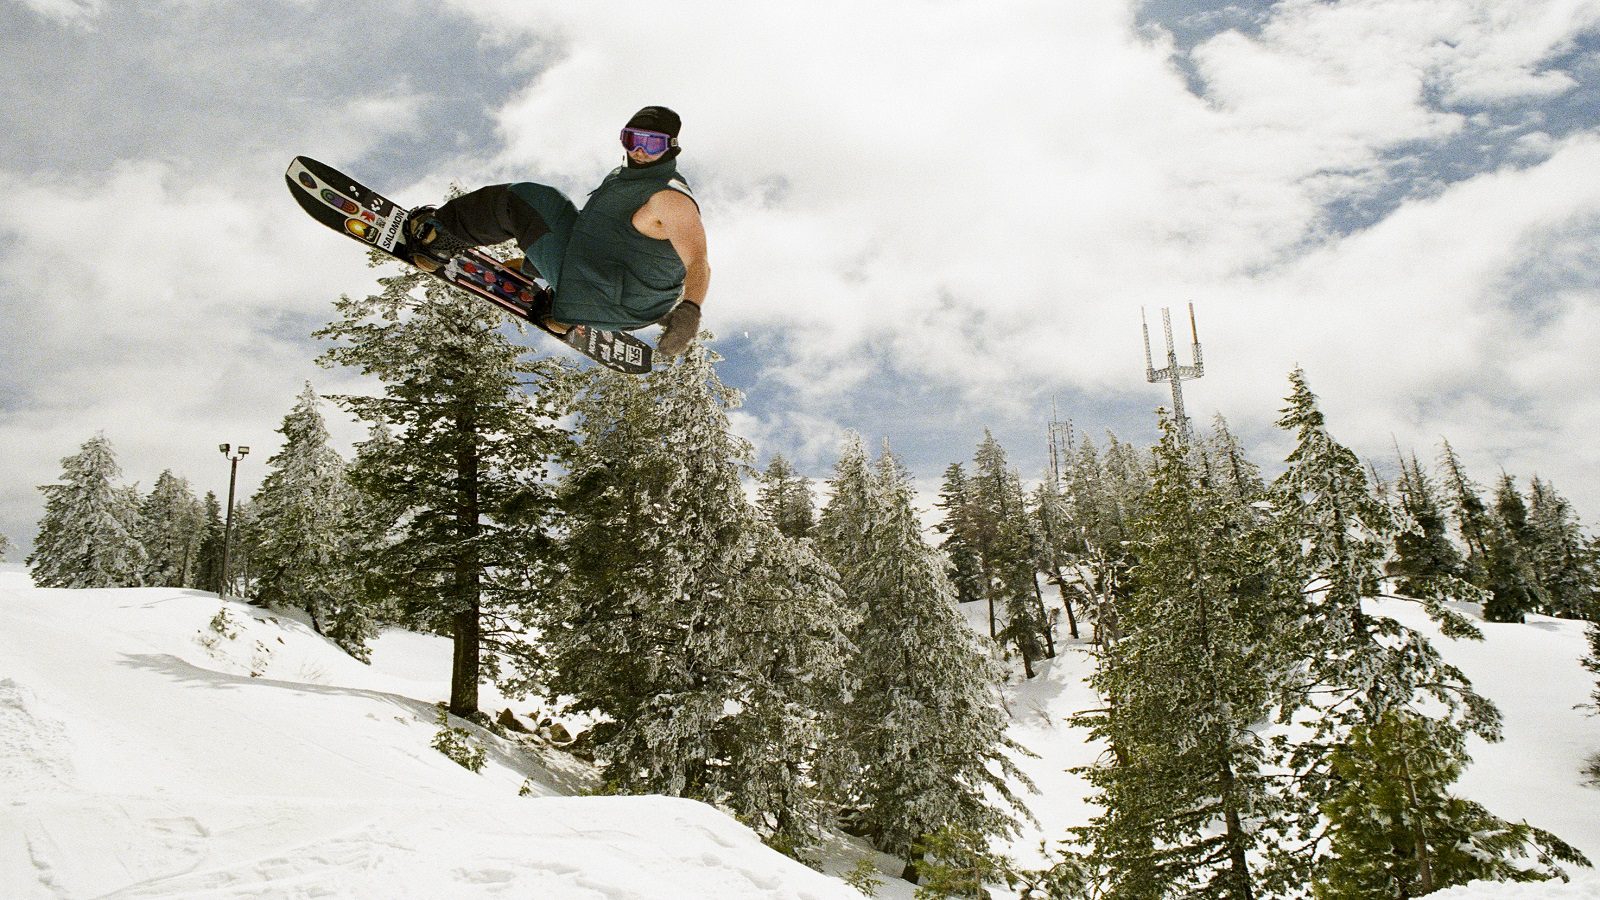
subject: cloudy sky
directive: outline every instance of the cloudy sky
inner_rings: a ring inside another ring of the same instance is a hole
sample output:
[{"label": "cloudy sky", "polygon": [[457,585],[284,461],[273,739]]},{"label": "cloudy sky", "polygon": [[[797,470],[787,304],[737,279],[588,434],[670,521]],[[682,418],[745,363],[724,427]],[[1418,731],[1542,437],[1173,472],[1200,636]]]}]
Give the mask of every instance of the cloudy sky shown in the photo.
[{"label": "cloudy sky", "polygon": [[[1591,525],[1600,520],[1595,353],[1600,344],[1600,0],[1192,0],[946,0],[812,3],[252,0],[0,0],[0,531],[26,546],[61,458],[103,429],[132,480],[147,488],[165,467],[222,494],[228,477],[217,443],[251,444],[240,486],[253,489],[280,437],[274,432],[307,379],[323,394],[360,388],[353,374],[317,368],[313,330],[331,318],[333,298],[374,286],[360,252],[303,216],[280,177],[296,153],[333,163],[407,204],[437,200],[450,185],[538,179],[581,196],[621,159],[615,131],[639,105],[665,103],[684,115],[682,166],[703,205],[715,274],[705,324],[718,334],[724,378],[748,394],[736,422],[765,460],[778,451],[824,477],[845,431],[888,440],[930,487],[991,428],[1026,476],[1040,472],[1052,402],[1083,431],[1147,444],[1166,389],[1144,383],[1141,308],[1160,343],[1160,308],[1196,306],[1207,372],[1185,390],[1192,418],[1224,414],[1271,471],[1289,446],[1273,426],[1293,366],[1304,366],[1338,439],[1383,462],[1396,446],[1430,460],[1447,437],[1485,485],[1504,471],[1552,480]],[[347,447],[357,426],[332,423]]]}]

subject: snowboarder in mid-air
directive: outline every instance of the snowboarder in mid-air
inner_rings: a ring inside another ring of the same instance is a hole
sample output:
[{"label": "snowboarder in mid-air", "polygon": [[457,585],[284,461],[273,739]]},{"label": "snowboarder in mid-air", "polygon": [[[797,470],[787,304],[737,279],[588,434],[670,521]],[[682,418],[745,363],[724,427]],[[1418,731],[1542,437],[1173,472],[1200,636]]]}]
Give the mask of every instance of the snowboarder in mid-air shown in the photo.
[{"label": "snowboarder in mid-air", "polygon": [[627,164],[611,172],[592,193],[581,211],[557,188],[530,182],[492,185],[469,192],[438,207],[414,209],[405,227],[414,264],[430,273],[464,250],[514,239],[525,256],[512,264],[529,276],[541,276],[552,285],[538,314],[545,325],[559,334],[578,324],[610,331],[637,329],[656,322],[665,326],[656,350],[671,357],[681,354],[696,335],[710,277],[706,238],[698,206],[678,169],[680,116],[663,106],[647,106],[634,115],[620,133]]}]

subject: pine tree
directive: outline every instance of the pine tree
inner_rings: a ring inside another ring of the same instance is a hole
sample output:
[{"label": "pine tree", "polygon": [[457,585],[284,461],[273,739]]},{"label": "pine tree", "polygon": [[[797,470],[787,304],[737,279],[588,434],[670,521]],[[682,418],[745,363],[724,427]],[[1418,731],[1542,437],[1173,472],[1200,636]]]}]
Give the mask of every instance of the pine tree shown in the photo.
[{"label": "pine tree", "polygon": [[1543,592],[1538,582],[1532,559],[1535,543],[1526,505],[1511,475],[1503,473],[1495,495],[1494,516],[1486,541],[1485,566],[1489,597],[1484,606],[1484,617],[1491,622],[1524,622],[1526,614],[1543,607]]},{"label": "pine tree", "polygon": [[10,552],[12,548],[9,538],[3,534],[0,534],[0,562],[3,562]]},{"label": "pine tree", "polygon": [[547,490],[545,467],[568,439],[555,422],[564,411],[570,377],[564,367],[548,359],[528,361],[500,328],[503,318],[491,307],[415,272],[379,280],[384,292],[358,300],[342,297],[336,305],[341,318],[318,332],[318,336],[343,342],[324,353],[323,361],[351,366],[384,382],[383,397],[346,396],[334,399],[369,423],[393,427],[395,448],[353,482],[379,507],[406,510],[396,526],[399,538],[367,562],[410,598],[412,616],[454,640],[449,711],[462,717],[477,713],[479,680],[498,671],[498,659],[505,654],[521,656],[527,648],[520,623],[533,614],[526,606],[535,595],[513,578],[555,563],[534,558],[549,551],[549,541],[531,540],[527,529],[507,524],[523,510],[539,507]]},{"label": "pine tree", "polygon": [[[1464,743],[1469,733],[1493,742],[1500,739],[1500,715],[1457,668],[1445,663],[1424,635],[1363,607],[1364,598],[1376,596],[1397,535],[1414,523],[1376,497],[1356,456],[1331,438],[1301,370],[1291,374],[1293,390],[1279,425],[1298,435],[1288,468],[1273,485],[1275,512],[1282,530],[1276,567],[1306,587],[1303,616],[1291,634],[1303,680],[1288,682],[1279,693],[1279,719],[1297,720],[1310,734],[1294,745],[1286,761],[1298,787],[1299,831],[1308,853],[1296,853],[1288,843],[1272,851],[1278,885],[1304,884],[1313,879],[1327,891],[1343,891],[1339,849],[1360,836],[1341,832],[1345,822],[1379,822],[1393,847],[1416,833],[1404,823],[1385,819],[1384,792],[1372,783],[1352,789],[1339,778],[1339,766],[1394,771],[1361,737],[1382,730],[1396,716],[1459,764],[1465,765]],[[1407,855],[1419,872],[1449,852],[1449,836],[1462,828],[1498,830],[1512,828],[1483,819],[1468,807],[1455,806],[1456,819],[1438,822]],[[1476,628],[1445,605],[1446,595],[1434,594],[1416,598],[1448,637],[1480,638]],[[1479,849],[1511,858],[1522,850],[1490,841]],[[1337,820],[1323,821],[1322,812],[1340,809]],[[1317,856],[1325,846],[1336,850],[1333,856]]]},{"label": "pine tree", "polygon": [[258,577],[258,551],[263,537],[258,506],[250,500],[237,500],[234,507],[232,535],[228,542],[227,591],[229,595],[254,601],[256,584]]},{"label": "pine tree", "polygon": [[1408,461],[1402,459],[1398,489],[1401,507],[1415,523],[1417,529],[1402,532],[1396,536],[1396,559],[1389,572],[1398,578],[1396,588],[1402,595],[1415,596],[1436,591],[1445,583],[1462,577],[1466,572],[1465,562],[1449,538],[1446,514],[1436,488],[1414,455]]},{"label": "pine tree", "polygon": [[220,503],[214,491],[207,491],[202,502],[203,517],[194,586],[200,590],[220,594],[223,588],[222,561],[225,524]]},{"label": "pine tree", "polygon": [[997,640],[1014,647],[1022,658],[1026,678],[1035,677],[1034,660],[1054,655],[1050,626],[1037,586],[1035,541],[1018,475],[1009,468],[1005,451],[987,429],[975,455],[974,474],[970,484],[970,506],[974,540],[985,578],[985,589],[993,625],[996,607],[1004,608],[1004,626],[993,633]]},{"label": "pine tree", "polygon": [[143,583],[150,586],[195,587],[200,545],[205,525],[205,508],[195,496],[187,481],[166,470],[158,477],[155,487],[141,505],[141,541],[148,557]]},{"label": "pine tree", "polygon": [[276,604],[306,610],[317,633],[337,637],[342,647],[364,657],[369,617],[352,591],[347,566],[352,496],[345,478],[346,463],[332,447],[316,393],[309,381],[278,429],[285,439],[281,450],[268,460],[269,472],[252,500],[257,510],[259,534],[254,563],[257,573],[254,597],[263,604]]},{"label": "pine tree", "polygon": [[1214,417],[1212,431],[1200,445],[1200,462],[1206,483],[1235,501],[1249,504],[1265,496],[1268,487],[1258,468],[1246,455],[1241,443],[1231,430],[1224,416],[1219,413]]},{"label": "pine tree", "polygon": [[882,850],[908,859],[905,877],[917,881],[915,845],[946,826],[988,838],[1013,833],[1017,822],[995,799],[1027,815],[1007,783],[1007,776],[1028,785],[1005,751],[1025,752],[1005,735],[1008,718],[998,690],[1005,676],[964,620],[939,553],[923,541],[908,477],[887,449],[873,472],[857,438],[848,444],[837,465],[818,531],[818,547],[838,572],[847,598],[862,618],[853,636],[858,650],[850,667],[858,682],[846,713],[846,729],[838,741],[855,755],[845,790],[853,824]]},{"label": "pine tree", "polygon": [[1102,644],[1113,644],[1122,634],[1116,611],[1119,603],[1126,600],[1130,586],[1128,573],[1132,565],[1130,526],[1140,515],[1151,486],[1149,473],[1134,448],[1108,433],[1107,452],[1100,454],[1091,440],[1084,439],[1071,466],[1066,486],[1073,525],[1081,537],[1083,548],[1079,569],[1084,573],[1085,604],[1093,613],[1096,641]]},{"label": "pine tree", "polygon": [[63,459],[61,483],[42,486],[38,489],[45,495],[45,512],[40,522],[32,553],[26,559],[36,585],[43,587],[78,588],[128,587],[141,585],[148,558],[139,537],[141,527],[136,492],[112,483],[122,475],[110,444],[102,432],[85,443],[77,454]]},{"label": "pine tree", "polygon": [[1588,611],[1600,601],[1600,569],[1586,546],[1581,524],[1568,501],[1549,483],[1535,477],[1531,486],[1528,517],[1534,569],[1545,600],[1543,612],[1557,617],[1580,619],[1588,617]]},{"label": "pine tree", "polygon": [[[934,505],[944,511],[944,519],[934,528],[944,537],[939,546],[947,557],[950,575],[959,602],[965,603],[978,601],[986,596],[981,558],[976,547],[970,481],[962,465],[955,463],[946,468],[940,498]],[[991,626],[991,638],[999,630]]]},{"label": "pine tree", "polygon": [[859,607],[861,602],[859,594],[849,594],[850,586],[860,580],[856,570],[867,563],[870,532],[880,512],[875,494],[874,480],[869,461],[859,436],[852,434],[846,442],[829,481],[828,499],[819,516],[815,537],[822,555],[837,571],[851,602]]},{"label": "pine tree", "polygon": [[1107,707],[1079,718],[1114,751],[1100,764],[1085,770],[1104,812],[1074,835],[1090,849],[1090,868],[1110,873],[1105,897],[1173,896],[1247,898],[1263,893],[1260,846],[1275,846],[1278,814],[1289,803],[1267,770],[1274,757],[1266,739],[1257,731],[1288,668],[1291,645],[1283,641],[1298,616],[1298,584],[1272,575],[1273,538],[1229,480],[1208,475],[1172,421],[1163,417],[1164,436],[1156,455],[1156,474],[1145,512],[1134,524],[1133,590],[1119,609],[1126,635],[1104,652],[1092,681]]},{"label": "pine tree", "polygon": [[329,624],[327,636],[362,661],[370,659],[366,643],[384,624],[399,624],[415,629],[427,629],[427,617],[409,618],[402,612],[405,602],[405,587],[387,575],[382,566],[372,565],[403,538],[403,524],[409,508],[401,497],[387,493],[380,495],[360,490],[358,485],[378,481],[396,458],[397,444],[386,424],[378,423],[370,426],[367,440],[356,444],[356,457],[345,470],[347,511],[343,527],[342,587],[348,603]]},{"label": "pine tree", "polygon": [[1331,825],[1330,859],[1322,866],[1314,895],[1321,900],[1362,900],[1373,897],[1415,897],[1475,880],[1530,882],[1564,877],[1556,862],[1587,865],[1584,855],[1549,832],[1524,823],[1507,823],[1478,804],[1448,792],[1467,762],[1463,732],[1414,713],[1393,709],[1382,712],[1374,722],[1354,727],[1347,742],[1332,754],[1332,789],[1323,809]]},{"label": "pine tree", "polygon": [[[1586,631],[1589,648],[1589,652],[1583,661],[1584,668],[1600,677],[1600,608],[1592,607],[1590,611],[1590,623]],[[1600,714],[1600,678],[1597,678],[1596,686],[1591,695],[1594,711]],[[1590,774],[1600,781],[1600,755],[1593,760]]]},{"label": "pine tree", "polygon": [[849,694],[844,672],[851,616],[841,604],[835,573],[802,541],[786,535],[748,503],[740,478],[747,469],[751,448],[731,433],[727,412],[739,398],[716,377],[713,357],[701,343],[681,360],[640,379],[601,371],[577,404],[579,442],[570,453],[562,495],[569,530],[562,545],[568,573],[542,623],[552,671],[548,689],[602,720],[591,741],[608,783],[614,790],[693,797],[727,806],[784,850],[799,852],[831,817],[821,785],[807,771],[838,770],[825,757],[841,745],[823,740],[839,697]]},{"label": "pine tree", "polygon": [[1035,561],[1036,568],[1046,573],[1049,582],[1057,587],[1064,612],[1067,616],[1070,637],[1076,641],[1080,636],[1077,618],[1073,603],[1075,594],[1068,586],[1067,565],[1081,549],[1082,545],[1071,526],[1071,514],[1069,502],[1057,473],[1052,470],[1047,473],[1031,498],[1030,511],[1035,521],[1039,538],[1039,558]]},{"label": "pine tree", "polygon": [[757,505],[779,531],[792,538],[808,537],[815,522],[815,501],[810,480],[798,474],[784,457],[780,454],[774,456],[760,479]]},{"label": "pine tree", "polygon": [[1466,474],[1462,463],[1448,441],[1442,443],[1441,460],[1444,469],[1445,487],[1455,514],[1457,529],[1467,550],[1465,578],[1478,587],[1487,587],[1487,564],[1488,542],[1493,525],[1489,510],[1481,498],[1478,487]]}]

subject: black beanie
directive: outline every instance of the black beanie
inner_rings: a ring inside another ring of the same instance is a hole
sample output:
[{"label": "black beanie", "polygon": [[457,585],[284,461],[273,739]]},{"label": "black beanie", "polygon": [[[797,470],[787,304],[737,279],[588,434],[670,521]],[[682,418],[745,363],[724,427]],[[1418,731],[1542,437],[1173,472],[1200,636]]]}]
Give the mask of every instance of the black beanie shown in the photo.
[{"label": "black beanie", "polygon": [[678,138],[681,127],[681,120],[677,113],[663,106],[648,106],[639,110],[628,122],[626,127],[664,133],[674,138]]}]

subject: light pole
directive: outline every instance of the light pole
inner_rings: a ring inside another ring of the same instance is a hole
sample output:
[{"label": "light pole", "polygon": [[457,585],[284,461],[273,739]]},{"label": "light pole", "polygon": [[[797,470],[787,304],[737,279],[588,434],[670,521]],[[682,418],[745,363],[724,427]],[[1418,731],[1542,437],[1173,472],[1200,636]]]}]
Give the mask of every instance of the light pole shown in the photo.
[{"label": "light pole", "polygon": [[232,445],[224,443],[219,446],[220,452],[230,460],[230,478],[221,571],[221,586],[220,595],[226,598],[229,584],[229,563],[237,468],[238,462],[249,453],[249,446],[238,446],[236,455],[230,455]]}]

